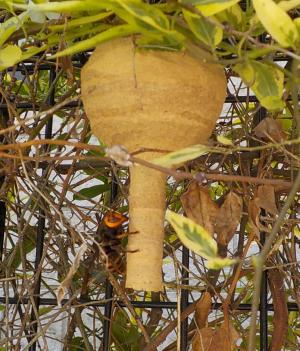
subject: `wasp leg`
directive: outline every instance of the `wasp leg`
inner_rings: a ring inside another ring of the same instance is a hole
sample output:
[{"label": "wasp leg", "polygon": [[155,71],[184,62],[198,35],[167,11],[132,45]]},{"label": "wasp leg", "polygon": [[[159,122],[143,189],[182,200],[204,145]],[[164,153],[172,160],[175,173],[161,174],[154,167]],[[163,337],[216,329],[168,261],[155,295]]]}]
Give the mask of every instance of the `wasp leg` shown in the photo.
[{"label": "wasp leg", "polygon": [[126,237],[130,235],[138,234],[140,232],[138,231],[134,231],[136,232],[131,232],[116,234],[116,236],[115,236],[117,239],[121,239]]},{"label": "wasp leg", "polygon": [[134,250],[127,250],[127,249],[122,247],[119,245],[110,245],[110,249],[111,248],[113,252],[120,254],[125,253],[134,253],[139,251],[138,249]]},{"label": "wasp leg", "polygon": [[127,250],[125,249],[121,252],[128,253],[135,253],[139,251],[138,249],[132,250]]}]

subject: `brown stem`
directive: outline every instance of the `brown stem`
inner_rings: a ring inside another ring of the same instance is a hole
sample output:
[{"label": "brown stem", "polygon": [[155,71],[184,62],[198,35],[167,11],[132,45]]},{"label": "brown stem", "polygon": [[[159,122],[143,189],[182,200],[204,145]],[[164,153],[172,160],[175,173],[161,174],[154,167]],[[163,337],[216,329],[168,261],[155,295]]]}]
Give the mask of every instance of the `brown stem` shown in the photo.
[{"label": "brown stem", "polygon": [[274,240],[279,231],[286,214],[293,202],[294,202],[295,196],[299,190],[300,184],[300,172],[299,172],[291,190],[285,202],[269,236],[260,254],[256,260],[256,269],[254,279],[254,287],[253,300],[251,314],[251,319],[249,335],[248,351],[255,351],[256,322],[260,297],[260,293],[262,274],[265,261],[268,255]]},{"label": "brown stem", "polygon": [[159,171],[174,177],[176,180],[185,179],[197,180],[197,176],[200,175],[202,180],[209,180],[231,182],[243,182],[257,184],[265,184],[289,188],[292,186],[292,183],[290,182],[283,181],[279,179],[268,179],[255,177],[234,175],[229,175],[213,173],[203,173],[194,175],[188,172],[174,170],[172,169],[163,167],[141,159],[135,157],[131,157],[130,160],[134,162]]},{"label": "brown stem", "polygon": [[288,329],[288,310],[286,300],[286,296],[282,274],[279,269],[269,269],[268,272],[268,277],[270,289],[272,296],[274,307],[274,312],[273,323],[274,329],[270,346],[269,351],[279,351],[283,348],[285,341]]}]

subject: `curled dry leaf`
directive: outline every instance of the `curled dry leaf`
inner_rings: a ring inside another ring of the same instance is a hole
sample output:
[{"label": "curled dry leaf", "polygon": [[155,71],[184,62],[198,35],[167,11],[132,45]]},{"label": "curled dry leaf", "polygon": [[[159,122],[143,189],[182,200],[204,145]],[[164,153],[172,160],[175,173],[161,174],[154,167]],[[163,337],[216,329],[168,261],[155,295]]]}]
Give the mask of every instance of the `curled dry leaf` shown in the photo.
[{"label": "curled dry leaf", "polygon": [[259,186],[253,199],[249,202],[248,209],[250,223],[251,223],[253,228],[256,232],[256,235],[258,235],[260,229],[267,232],[269,231],[267,227],[261,223],[260,219],[261,209],[265,210],[268,213],[274,216],[278,214],[278,211],[276,203],[275,195],[275,191],[274,186],[266,185]]},{"label": "curled dry leaf", "polygon": [[242,212],[243,202],[241,197],[235,193],[231,191],[227,195],[223,203],[218,212],[215,223],[215,231],[217,234],[217,243],[225,246],[229,243],[233,236],[240,221],[241,216]]},{"label": "curled dry leaf", "polygon": [[195,320],[197,328],[200,329],[204,328],[206,326],[209,313],[211,309],[212,299],[211,295],[209,292],[205,292],[202,296],[197,303],[195,310]]},{"label": "curled dry leaf", "polygon": [[220,208],[218,206],[210,197],[208,189],[199,185],[197,182],[192,182],[185,193],[181,197],[182,204],[188,218],[189,218],[205,228],[210,234],[217,233],[217,243],[226,246],[232,238],[239,223],[242,211],[242,198],[233,192],[229,192],[226,197],[225,200]]},{"label": "curled dry leaf", "polygon": [[68,273],[65,278],[61,283],[56,292],[58,306],[60,306],[61,302],[70,286],[72,281],[72,279],[78,268],[79,268],[80,262],[82,260],[83,256],[87,249],[87,244],[83,243],[79,249],[74,259],[74,261]]},{"label": "curled dry leaf", "polygon": [[217,205],[210,197],[208,189],[197,184],[197,182],[192,182],[189,186],[187,191],[181,196],[181,201],[184,209],[188,218],[189,218],[205,228],[212,236],[214,232],[214,225],[215,219],[219,210]]},{"label": "curled dry leaf", "polygon": [[192,342],[192,351],[232,351],[236,349],[236,343],[240,336],[230,321],[228,325],[222,324],[221,326],[214,329],[210,327],[203,328],[198,331],[195,335]]},{"label": "curled dry leaf", "polygon": [[270,185],[262,185],[258,187],[257,192],[258,203],[259,207],[263,209],[267,212],[273,215],[277,215],[278,214],[278,210],[276,205],[275,192],[274,187]]},{"label": "curled dry leaf", "polygon": [[248,207],[248,211],[249,221],[251,225],[253,230],[255,231],[255,235],[258,236],[259,234],[260,223],[259,219],[260,211],[259,205],[256,203],[259,202],[255,199],[253,199],[249,201]]},{"label": "curled dry leaf", "polygon": [[271,141],[279,142],[286,139],[286,134],[283,130],[281,124],[276,120],[272,118],[268,117],[266,117],[253,129],[254,133],[258,138],[266,140]]}]

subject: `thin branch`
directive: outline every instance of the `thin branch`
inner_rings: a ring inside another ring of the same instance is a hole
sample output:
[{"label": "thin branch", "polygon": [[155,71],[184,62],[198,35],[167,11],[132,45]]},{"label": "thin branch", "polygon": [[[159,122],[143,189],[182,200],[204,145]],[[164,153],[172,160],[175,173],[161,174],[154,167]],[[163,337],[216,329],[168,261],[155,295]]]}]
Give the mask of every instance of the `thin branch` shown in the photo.
[{"label": "thin branch", "polygon": [[221,181],[228,182],[241,182],[257,184],[264,184],[289,188],[293,185],[291,182],[284,181],[280,179],[272,179],[253,177],[247,176],[231,175],[211,173],[206,173],[202,172],[194,175],[188,172],[180,171],[160,166],[144,160],[135,157],[131,157],[130,160],[135,163],[140,164],[164,173],[173,177],[178,180],[188,179],[193,180],[197,180],[197,176],[200,175],[203,180]]}]

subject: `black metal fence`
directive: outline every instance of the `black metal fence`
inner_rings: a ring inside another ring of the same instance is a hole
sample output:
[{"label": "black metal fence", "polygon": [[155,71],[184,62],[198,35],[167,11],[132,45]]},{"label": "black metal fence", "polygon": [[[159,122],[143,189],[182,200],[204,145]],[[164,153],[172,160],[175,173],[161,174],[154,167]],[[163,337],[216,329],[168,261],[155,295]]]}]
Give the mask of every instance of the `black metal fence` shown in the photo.
[{"label": "black metal fence", "polygon": [[[16,292],[14,297],[0,296],[0,303],[6,303],[18,305],[18,306],[34,302],[37,311],[42,306],[52,306],[57,304],[56,298],[44,298],[40,297],[41,279],[39,268],[41,259],[43,255],[46,224],[43,209],[40,209],[37,227],[37,236],[35,260],[35,267],[36,271],[35,282],[36,282],[33,294],[34,298],[33,302],[29,297],[20,299]],[[267,273],[264,272],[261,292],[260,315],[260,351],[268,351],[268,316],[270,311],[273,311],[274,307],[272,303],[268,303],[268,284]],[[110,350],[110,328],[112,312],[112,302],[115,297],[112,285],[107,281],[106,285],[104,302],[100,301],[89,301],[89,306],[104,307],[103,336],[103,350],[106,351]],[[38,69],[47,71],[49,75],[49,94],[44,109],[56,105],[55,96],[56,69],[54,65],[42,64]],[[168,301],[131,301],[132,306],[142,308],[177,309],[177,303]],[[0,200],[0,258],[2,257],[4,246],[6,207],[6,203]],[[181,324],[181,350],[188,350],[188,319],[186,318]],[[254,96],[235,96],[229,93],[226,100],[227,103],[244,102],[258,102]],[[28,110],[36,109],[41,107],[28,102],[16,102],[13,97],[11,101],[17,109]],[[181,311],[190,305],[188,290],[183,290],[181,300]],[[29,62],[28,64],[21,64],[17,69],[22,75],[22,72],[33,72],[35,68],[34,64]],[[182,265],[187,268],[189,267],[190,254],[187,248],[183,248],[182,253]],[[32,309],[31,316],[31,326],[30,335],[36,333],[38,329],[35,312]],[[52,139],[52,118],[50,118],[46,125],[45,139]],[[117,193],[117,183],[112,176],[111,202],[113,201]],[[0,108],[3,117],[8,116],[8,107],[6,102],[2,100]],[[242,311],[251,311],[251,303],[241,304],[236,309]],[[79,67],[86,61],[86,56],[81,55],[73,64]],[[182,280],[184,284],[188,284],[188,269],[182,270]],[[256,115],[258,123],[265,115],[265,111],[261,108]],[[288,303],[288,307],[289,311],[298,311],[298,307],[296,303]],[[41,162],[40,167],[43,175],[47,166],[47,162]],[[64,108],[72,108],[78,106],[77,102],[64,105]],[[211,307],[214,309],[221,309],[222,303],[216,303]],[[36,350],[36,340],[30,347],[31,351]],[[264,244],[265,234],[261,232],[261,244]],[[62,304],[70,303],[68,299],[63,299]],[[0,184],[4,181],[5,175],[1,175]],[[86,302],[83,299],[78,299],[77,303]],[[119,301],[117,306],[124,306],[123,302]],[[46,145],[44,148],[45,153],[50,147]],[[31,336],[27,336],[28,343],[32,340]]]}]

